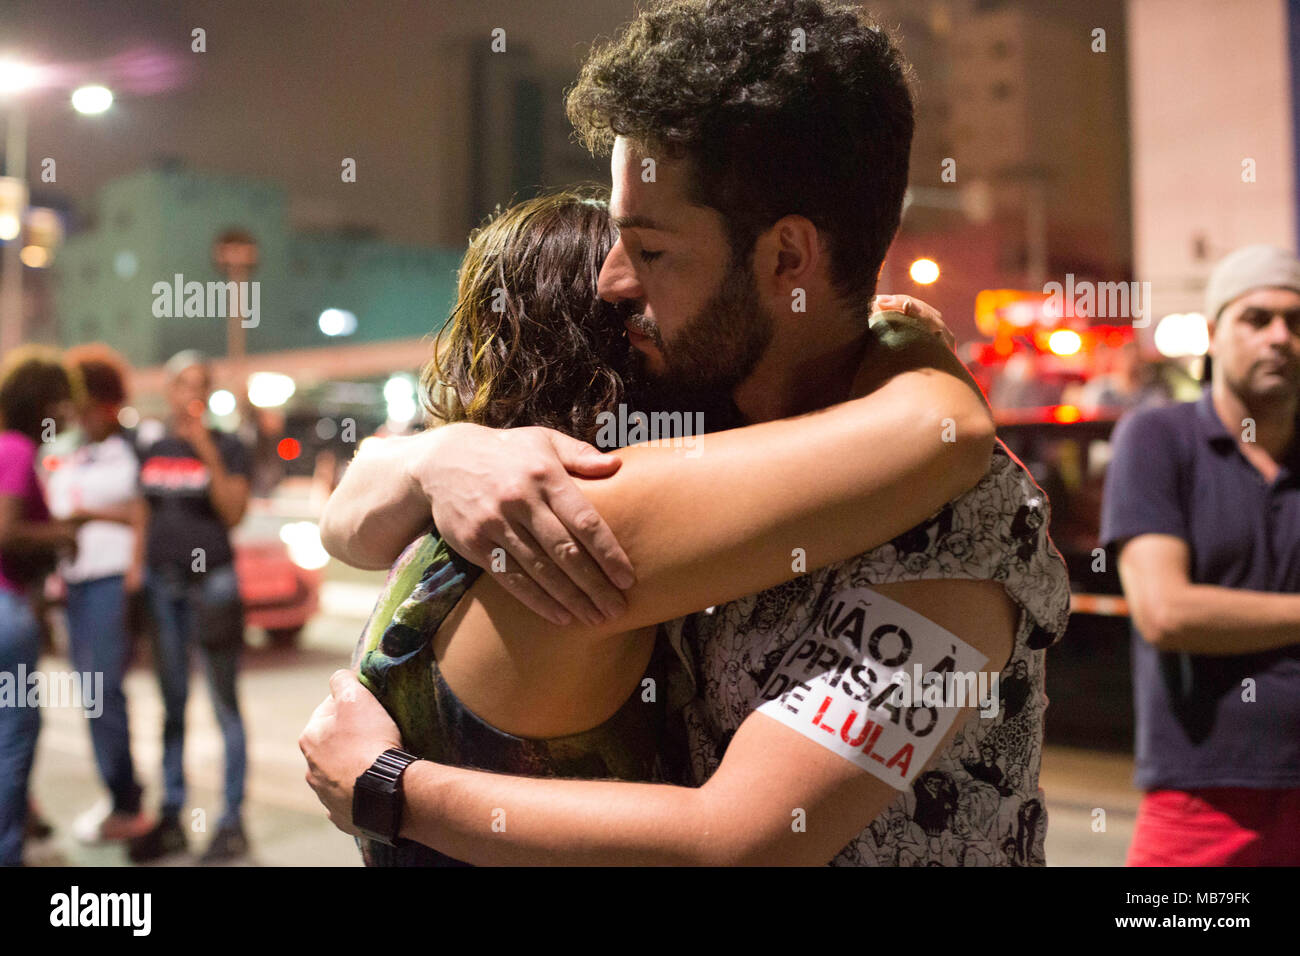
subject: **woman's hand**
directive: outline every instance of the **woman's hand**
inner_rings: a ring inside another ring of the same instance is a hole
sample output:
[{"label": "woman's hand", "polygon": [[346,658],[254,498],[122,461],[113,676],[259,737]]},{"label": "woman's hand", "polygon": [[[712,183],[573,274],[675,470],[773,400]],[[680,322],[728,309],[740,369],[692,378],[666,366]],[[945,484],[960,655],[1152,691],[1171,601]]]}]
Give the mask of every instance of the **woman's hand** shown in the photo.
[{"label": "woman's hand", "polygon": [[885,311],[895,311],[920,320],[921,324],[938,336],[947,348],[951,349],[955,348],[955,338],[942,319],[940,312],[928,304],[911,296],[885,294],[874,297],[872,309],[872,316]]},{"label": "woman's hand", "polygon": [[385,709],[349,670],[338,670],[330,678],[331,694],[315,710],[299,739],[299,745],[308,765],[306,780],[328,812],[329,820],[344,833],[358,834],[352,823],[352,804],[355,782],[386,749],[402,747],[399,730]]}]

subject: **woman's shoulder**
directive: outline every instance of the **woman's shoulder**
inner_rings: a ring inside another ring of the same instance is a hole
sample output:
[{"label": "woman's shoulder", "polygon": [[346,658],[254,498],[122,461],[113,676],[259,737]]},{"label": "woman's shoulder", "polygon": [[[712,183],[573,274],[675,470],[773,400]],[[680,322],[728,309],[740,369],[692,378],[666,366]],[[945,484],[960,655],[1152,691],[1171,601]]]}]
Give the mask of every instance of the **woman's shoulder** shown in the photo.
[{"label": "woman's shoulder", "polygon": [[36,456],[37,445],[30,437],[20,432],[12,430],[0,431],[0,473],[24,477],[33,469]]},{"label": "woman's shoulder", "polygon": [[1,430],[0,435],[0,448],[7,454],[24,454],[30,456],[34,456],[37,444],[28,436],[16,430]]},{"label": "woman's shoulder", "polygon": [[[430,642],[445,618],[474,581],[480,570],[458,554],[435,532],[430,532],[413,541],[394,562],[359,641],[355,657],[359,661],[370,659],[370,667],[384,669],[404,659]],[[363,677],[368,668],[362,667]]]},{"label": "woman's shoulder", "polygon": [[983,397],[972,377],[958,358],[932,331],[917,320],[896,312],[886,312],[878,315],[869,325],[866,337],[862,366],[856,391],[862,392],[874,390],[896,375],[906,372],[929,368],[951,375],[961,380]]}]

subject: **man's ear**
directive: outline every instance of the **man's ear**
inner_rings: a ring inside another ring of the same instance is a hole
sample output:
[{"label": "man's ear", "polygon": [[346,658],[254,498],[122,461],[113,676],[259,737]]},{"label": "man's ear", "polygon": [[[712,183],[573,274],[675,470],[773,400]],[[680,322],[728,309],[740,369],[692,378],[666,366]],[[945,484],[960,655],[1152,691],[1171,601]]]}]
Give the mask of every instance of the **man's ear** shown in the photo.
[{"label": "man's ear", "polygon": [[1207,355],[1213,359],[1215,352],[1215,334],[1219,319],[1207,317],[1207,336],[1208,334]]},{"label": "man's ear", "polygon": [[755,274],[761,288],[776,296],[789,297],[798,289],[804,289],[804,295],[817,280],[817,271],[825,256],[820,233],[814,224],[804,216],[787,215],[776,222],[759,238],[755,252]]}]

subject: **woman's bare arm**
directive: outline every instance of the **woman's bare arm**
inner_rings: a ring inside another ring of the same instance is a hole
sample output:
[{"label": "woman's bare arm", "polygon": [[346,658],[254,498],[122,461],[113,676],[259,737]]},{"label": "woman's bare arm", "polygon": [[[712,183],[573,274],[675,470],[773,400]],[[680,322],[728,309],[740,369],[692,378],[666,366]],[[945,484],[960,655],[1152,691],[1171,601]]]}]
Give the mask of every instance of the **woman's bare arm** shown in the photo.
[{"label": "woman's bare arm", "polygon": [[[987,406],[969,383],[929,367],[898,373],[869,395],[804,416],[706,435],[695,458],[675,448],[635,446],[616,452],[623,464],[611,478],[578,482],[583,493],[611,527],[638,570],[637,583],[627,591],[628,613],[609,622],[574,624],[564,634],[601,637],[669,619],[759,591],[883,544],[919,523],[977,483],[986,471],[995,439]],[[522,639],[556,629],[508,596],[502,578],[522,572],[507,562],[506,571],[488,574],[469,599],[482,604],[498,632]]]},{"label": "woman's bare arm", "polygon": [[32,522],[24,518],[24,500],[16,496],[0,494],[0,550],[15,552],[27,552],[74,547],[76,542],[76,530],[82,522],[75,519]]}]

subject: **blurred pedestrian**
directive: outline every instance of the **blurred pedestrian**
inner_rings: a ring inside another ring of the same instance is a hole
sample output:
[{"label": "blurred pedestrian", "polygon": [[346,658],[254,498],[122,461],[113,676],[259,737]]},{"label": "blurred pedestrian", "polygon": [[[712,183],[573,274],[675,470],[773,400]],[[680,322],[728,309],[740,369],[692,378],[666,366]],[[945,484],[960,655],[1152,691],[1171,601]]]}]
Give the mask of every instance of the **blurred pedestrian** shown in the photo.
[{"label": "blurred pedestrian", "polygon": [[138,488],[139,465],[134,448],[119,423],[119,413],[126,399],[126,365],[119,355],[104,345],[89,345],[67,351],[63,361],[85,386],[77,407],[83,442],[51,471],[47,488],[50,507],[56,517],[85,520],[79,531],[76,558],[62,562],[60,573],[67,586],[67,623],[70,660],[77,673],[103,675],[100,714],[89,722],[97,768],[111,795],[80,816],[74,824],[74,836],[86,843],[127,840],[147,832],[154,821],[140,810],[142,790],[137,780],[131,755],[126,701],[123,685],[130,649],[126,623],[127,598],[142,587],[146,510]]},{"label": "blurred pedestrian", "polygon": [[1136,340],[1130,340],[1114,347],[1102,343],[1097,350],[1099,371],[1078,388],[1073,397],[1063,396],[1062,402],[1079,406],[1085,413],[1094,414],[1105,411],[1115,412],[1159,404],[1167,404],[1170,397],[1156,365],[1147,365],[1142,362]]},{"label": "blurred pedestrian", "polygon": [[74,386],[55,351],[27,346],[11,352],[0,371],[0,669],[0,679],[10,686],[7,694],[0,687],[0,865],[20,865],[28,810],[28,786],[40,723],[38,702],[28,697],[28,678],[35,672],[40,648],[40,628],[30,599],[53,568],[60,552],[72,552],[76,546],[76,522],[52,520],[34,467],[40,442],[52,440],[70,412]]},{"label": "blurred pedestrian", "polygon": [[191,647],[198,647],[224,742],[225,756],[224,811],[202,861],[217,862],[241,856],[248,850],[241,819],[245,780],[245,733],[237,702],[236,681],[239,655],[243,645],[243,616],[229,531],[243,518],[249,499],[249,462],[246,450],[235,437],[205,427],[203,420],[212,386],[208,362],[196,352],[181,352],[166,364],[166,393],[171,412],[164,435],[141,450],[141,486],[149,511],[146,545],[146,587],[157,626],[156,662],[165,708],[163,768],[165,791],[157,826],[130,844],[129,856],[138,862],[187,849],[187,839],[179,818],[186,799],[183,765],[184,725]]},{"label": "blurred pedestrian", "polygon": [[1229,255],[1213,269],[1206,292],[1213,361],[1211,382],[1199,401],[1134,411],[1118,425],[1105,488],[1101,540],[1118,551],[1120,576],[1133,614],[1133,675],[1136,718],[1136,784],[1145,791],[1128,857],[1128,865],[1300,865],[1300,440],[1296,440],[1300,399],[1300,259],[1270,246],[1249,246]]}]

